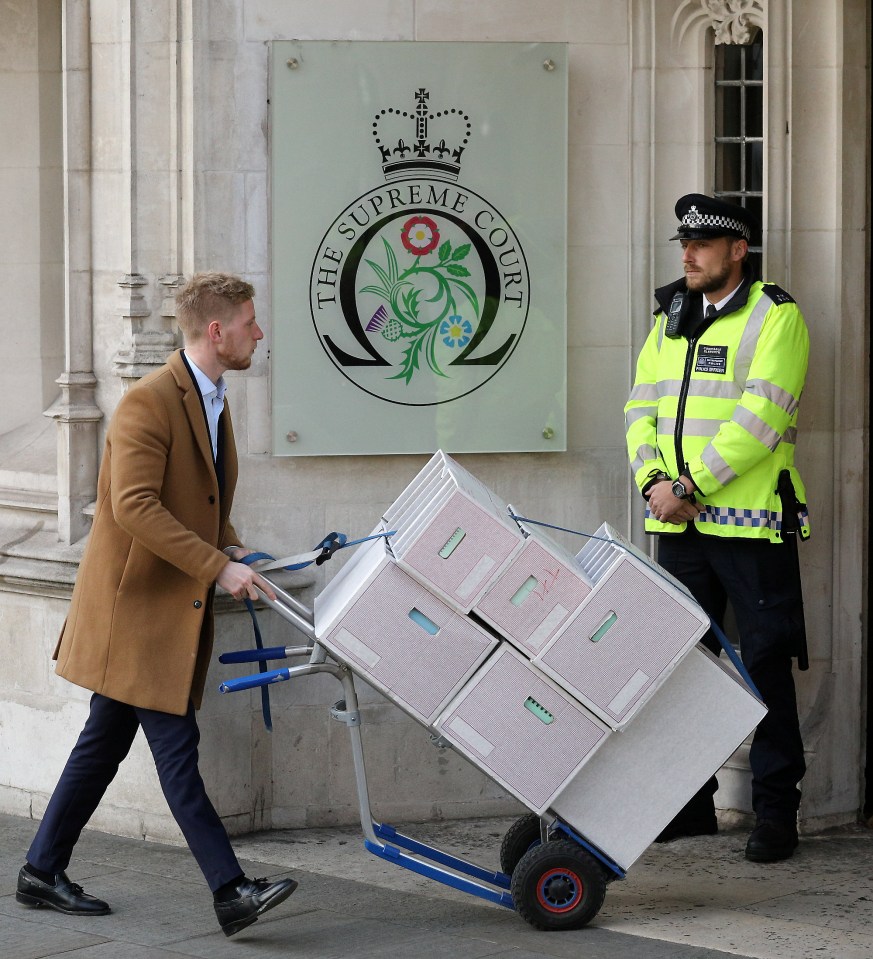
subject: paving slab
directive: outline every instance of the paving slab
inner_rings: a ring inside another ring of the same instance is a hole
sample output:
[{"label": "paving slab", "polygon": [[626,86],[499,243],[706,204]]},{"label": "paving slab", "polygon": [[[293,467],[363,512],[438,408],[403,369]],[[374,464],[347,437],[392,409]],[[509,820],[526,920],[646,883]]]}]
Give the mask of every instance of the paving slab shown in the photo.
[{"label": "paving slab", "polygon": [[[552,959],[872,959],[873,950],[873,832],[860,826],[802,839],[798,855],[783,863],[759,866],[743,860],[745,832],[730,832],[651,847],[623,880],[610,883],[603,907],[588,928],[564,933],[543,933],[532,928],[511,910],[438,884],[372,856],[364,849],[359,827],[315,830],[279,830],[234,838],[234,844],[249,875],[276,877],[290,873],[302,883],[293,897],[229,940],[218,927],[207,888],[186,848],[85,831],[68,873],[93,893],[111,901],[112,915],[85,919],[22,906],[14,900],[15,879],[36,824],[26,819],[0,815],[0,867],[7,878],[0,886],[0,953],[4,959],[219,959],[247,954],[262,959]],[[405,825],[402,831],[434,846],[496,870],[500,843],[511,818]]]}]

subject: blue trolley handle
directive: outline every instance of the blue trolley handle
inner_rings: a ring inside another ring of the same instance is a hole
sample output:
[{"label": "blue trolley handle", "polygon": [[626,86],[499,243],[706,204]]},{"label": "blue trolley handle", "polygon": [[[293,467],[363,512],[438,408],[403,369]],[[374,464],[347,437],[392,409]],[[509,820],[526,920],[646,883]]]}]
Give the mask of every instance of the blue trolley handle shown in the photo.
[{"label": "blue trolley handle", "polygon": [[221,654],[218,658],[220,663],[225,664],[262,661],[287,658],[286,647],[273,647],[229,652]]},{"label": "blue trolley handle", "polygon": [[264,687],[277,682],[286,681],[291,678],[289,668],[277,669],[225,681],[218,687],[221,693],[235,692],[258,687]]},{"label": "blue trolley handle", "polygon": [[[264,662],[269,659],[286,657],[285,647],[264,649],[254,603],[246,597],[244,603],[252,619],[256,648],[248,654],[242,652],[222,654],[219,658],[221,663],[258,661],[261,675],[228,681],[219,687],[221,693],[260,686],[261,690],[262,710],[266,730],[273,731],[268,687],[271,683],[291,679],[287,670],[267,671]],[[278,568],[291,571],[302,569],[314,562],[319,566],[332,557],[337,550],[379,538],[394,535],[393,529],[349,542],[345,534],[332,532],[325,537],[311,553],[276,561],[271,555],[263,552],[252,552],[237,561],[250,566],[262,560],[274,561],[274,565],[261,568],[263,572]]]}]

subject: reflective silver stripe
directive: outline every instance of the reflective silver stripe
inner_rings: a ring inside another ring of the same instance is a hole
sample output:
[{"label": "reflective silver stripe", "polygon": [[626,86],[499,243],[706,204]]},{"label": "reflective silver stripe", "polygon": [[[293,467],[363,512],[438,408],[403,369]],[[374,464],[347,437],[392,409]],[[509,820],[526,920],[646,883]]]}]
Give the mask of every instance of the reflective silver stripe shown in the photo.
[{"label": "reflective silver stripe", "polygon": [[726,485],[738,476],[735,472],[711,444],[705,448],[701,454],[701,460],[715,478],[722,486]]},{"label": "reflective silver stripe", "polygon": [[782,512],[772,512],[766,509],[755,510],[749,509],[739,509],[732,507],[718,507],[707,505],[696,521],[713,523],[717,525],[756,528],[772,528],[780,530],[782,525]]},{"label": "reflective silver stripe", "polygon": [[637,448],[636,454],[631,464],[631,468],[634,475],[640,469],[644,466],[646,462],[651,461],[657,458],[656,450],[649,445],[643,445]]},{"label": "reflective silver stripe", "polygon": [[768,381],[759,379],[747,381],[746,386],[747,391],[760,396],[792,415],[799,406],[799,398],[794,397],[791,393]]},{"label": "reflective silver stripe", "polygon": [[766,446],[772,451],[778,446],[782,438],[780,433],[755,414],[739,404],[735,409],[732,421],[740,426],[753,437]]},{"label": "reflective silver stripe", "polygon": [[734,380],[740,388],[744,388],[760,334],[766,315],[774,302],[763,292],[752,310],[743,332],[738,348],[734,366]]},{"label": "reflective silver stripe", "polygon": [[[692,418],[685,418],[683,421],[683,437],[687,436],[702,437],[713,437],[718,431],[723,424],[724,420],[720,419]],[[660,427],[659,422],[659,432],[665,432]]]},{"label": "reflective silver stripe", "polygon": [[797,438],[797,429],[796,425],[788,428],[783,436],[783,443],[789,443],[796,446]]},{"label": "reflective silver stripe", "polygon": [[634,423],[642,419],[649,418],[656,418],[657,414],[657,406],[647,406],[645,407],[635,407],[627,410],[625,416],[625,421],[626,427],[630,427]]},{"label": "reflective silver stripe", "polygon": [[631,392],[628,402],[645,401],[657,401],[659,394],[657,386],[651,383],[635,384]]},{"label": "reflective silver stripe", "polygon": [[681,391],[682,381],[675,379],[665,379],[657,382],[656,387],[659,398],[666,397],[677,397]]},{"label": "reflective silver stripe", "polygon": [[691,397],[697,397],[735,400],[741,396],[742,392],[733,381],[722,379],[717,381],[711,380],[701,380],[691,379],[687,395]]},{"label": "reflective silver stripe", "polygon": [[660,436],[673,436],[676,426],[676,418],[674,417],[658,416],[657,431]]}]

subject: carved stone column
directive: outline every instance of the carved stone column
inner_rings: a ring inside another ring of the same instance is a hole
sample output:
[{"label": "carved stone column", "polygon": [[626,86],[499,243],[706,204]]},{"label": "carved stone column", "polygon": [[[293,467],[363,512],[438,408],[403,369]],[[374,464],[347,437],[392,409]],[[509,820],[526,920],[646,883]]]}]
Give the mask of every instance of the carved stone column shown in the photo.
[{"label": "carved stone column", "polygon": [[178,210],[180,154],[179,117],[179,56],[177,47],[182,31],[182,10],[156,28],[153,10],[129,0],[119,5],[117,46],[121,59],[123,131],[119,160],[124,179],[123,197],[119,213],[121,228],[120,266],[124,274],[117,283],[123,293],[119,315],[122,322],[121,345],[113,360],[114,371],[126,386],[162,365],[178,344],[172,295],[179,281],[179,215]]},{"label": "carved stone column", "polygon": [[44,413],[57,422],[58,537],[61,543],[73,544],[89,531],[89,520],[83,510],[96,496],[97,460],[97,425],[103,415],[95,404],[96,379],[92,370],[91,175],[91,132],[90,5],[88,0],[66,0],[62,14],[62,51],[64,150],[64,228],[65,238],[64,290],[65,310],[65,370],[57,381],[62,396]]},{"label": "carved stone column", "polygon": [[44,414],[55,419],[58,425],[57,445],[58,521],[58,539],[65,544],[75,543],[89,532],[90,521],[85,511],[95,498],[98,465],[96,434],[97,426],[103,415],[94,403],[94,393],[97,382],[93,372],[78,373],[67,371],[56,380],[62,395]]}]

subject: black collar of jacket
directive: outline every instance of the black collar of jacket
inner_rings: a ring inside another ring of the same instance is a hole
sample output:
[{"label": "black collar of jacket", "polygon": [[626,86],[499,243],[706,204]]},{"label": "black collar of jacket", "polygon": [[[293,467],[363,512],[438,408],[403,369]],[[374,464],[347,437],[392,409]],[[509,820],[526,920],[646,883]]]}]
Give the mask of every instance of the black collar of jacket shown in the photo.
[{"label": "black collar of jacket", "polygon": [[[681,310],[678,334],[687,337],[699,331],[702,320],[703,313],[701,301],[702,294],[688,291],[684,277],[668,285],[655,290],[655,296],[658,306],[654,311],[655,315],[662,312],[668,315],[674,295],[679,292],[685,294]],[[732,298],[708,322],[713,322],[720,317],[742,309],[747,303],[753,279],[752,271],[747,265],[743,266],[743,281]]]}]

